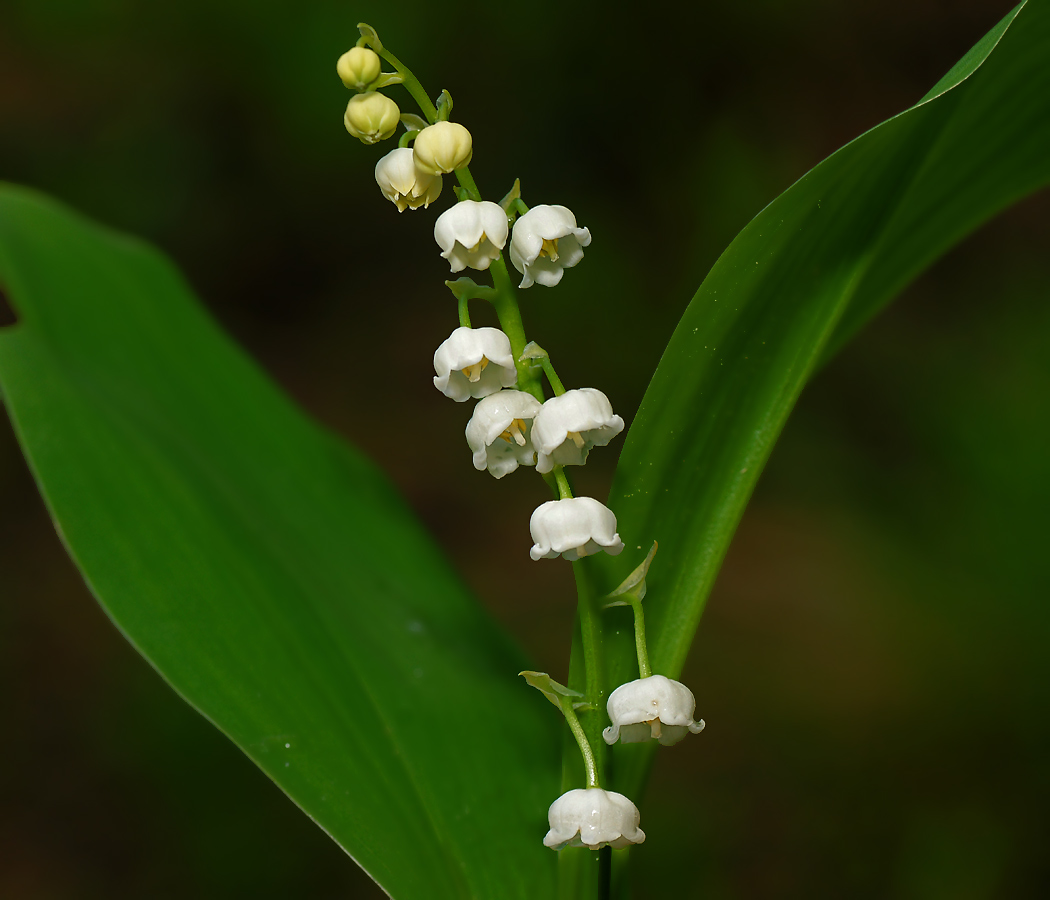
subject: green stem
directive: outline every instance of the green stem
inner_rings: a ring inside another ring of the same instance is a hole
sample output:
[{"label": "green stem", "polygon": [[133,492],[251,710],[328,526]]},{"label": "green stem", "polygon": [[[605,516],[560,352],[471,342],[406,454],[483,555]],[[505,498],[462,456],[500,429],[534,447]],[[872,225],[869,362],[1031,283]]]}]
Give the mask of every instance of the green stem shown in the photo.
[{"label": "green stem", "polygon": [[456,170],[455,174],[460,184],[467,192],[472,200],[479,201],[482,199],[480,192],[470,172],[468,167],[464,166]]},{"label": "green stem", "polygon": [[419,134],[419,130],[410,130],[401,135],[398,142],[398,148],[407,148],[410,142]]},{"label": "green stem", "polygon": [[602,619],[594,600],[594,593],[583,559],[572,562],[578,590],[578,612],[585,673],[584,695],[587,701],[594,708],[585,715],[584,730],[592,745],[598,747],[596,761],[599,777],[604,777],[606,744],[601,736],[605,718],[605,671],[603,645]]},{"label": "green stem", "polygon": [[566,391],[560,379],[557,375],[550,361],[549,357],[540,357],[540,363],[556,396],[562,396]]},{"label": "green stem", "polygon": [[[579,608],[575,624],[570,669],[570,686],[586,694],[586,699],[596,706],[590,710],[581,710],[579,716],[582,727],[593,749],[599,780],[609,784],[609,750],[601,733],[607,721],[601,688],[605,683],[603,638],[593,601],[594,590],[589,577],[588,560],[573,562],[579,595]],[[597,852],[581,848],[566,848],[558,853],[558,900],[607,900],[610,896],[609,847]],[[577,751],[569,735],[565,733],[563,744],[562,790],[566,791],[579,786],[580,775]]]},{"label": "green stem", "polygon": [[570,499],[574,496],[566,474],[563,467],[559,465],[554,467],[553,473],[558,489],[559,499]]},{"label": "green stem", "polygon": [[639,667],[640,677],[645,678],[650,677],[652,673],[648,655],[645,629],[644,614],[641,601],[633,597],[629,602],[634,612],[635,635],[636,649]]},{"label": "green stem", "polygon": [[458,298],[458,312],[460,325],[463,327],[472,328],[469,312],[469,301],[467,296],[464,294]]},{"label": "green stem", "polygon": [[522,360],[521,356],[527,343],[514,286],[511,280],[502,255],[492,262],[490,269],[496,294],[492,301],[502,329],[507,335],[510,341],[517,371],[519,388],[530,393],[542,402],[544,398],[542,383],[531,365],[531,360]]},{"label": "green stem", "polygon": [[519,214],[523,215],[529,212],[529,207],[519,198],[515,199],[513,203],[513,207]]},{"label": "green stem", "polygon": [[429,98],[416,76],[388,50],[384,46],[381,50],[377,51],[380,57],[389,62],[402,77],[402,82],[429,122],[433,123],[437,121],[437,109]]},{"label": "green stem", "polygon": [[596,788],[600,787],[599,775],[596,760],[590,744],[574,709],[570,698],[561,698],[561,704],[563,713],[582,755],[586,772],[586,788]]}]

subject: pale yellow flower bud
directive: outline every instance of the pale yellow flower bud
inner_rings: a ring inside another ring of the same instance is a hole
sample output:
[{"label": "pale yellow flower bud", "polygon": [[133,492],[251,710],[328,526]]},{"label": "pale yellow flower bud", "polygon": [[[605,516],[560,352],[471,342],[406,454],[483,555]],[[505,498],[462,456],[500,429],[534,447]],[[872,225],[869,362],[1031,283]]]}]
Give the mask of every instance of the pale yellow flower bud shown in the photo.
[{"label": "pale yellow flower bud", "polygon": [[400,119],[400,110],[394,101],[379,92],[359,93],[350,99],[344,117],[344,124],[348,132],[354,137],[367,144],[372,144],[388,138],[394,134]]},{"label": "pale yellow flower bud", "polygon": [[348,89],[362,90],[379,77],[381,69],[381,59],[372,49],[365,47],[355,47],[342,55],[337,62],[337,73],[344,84]]},{"label": "pale yellow flower bud", "polygon": [[415,139],[414,144],[415,166],[427,174],[450,173],[469,164],[472,156],[472,140],[469,131],[463,126],[457,123],[443,121],[424,128]]}]

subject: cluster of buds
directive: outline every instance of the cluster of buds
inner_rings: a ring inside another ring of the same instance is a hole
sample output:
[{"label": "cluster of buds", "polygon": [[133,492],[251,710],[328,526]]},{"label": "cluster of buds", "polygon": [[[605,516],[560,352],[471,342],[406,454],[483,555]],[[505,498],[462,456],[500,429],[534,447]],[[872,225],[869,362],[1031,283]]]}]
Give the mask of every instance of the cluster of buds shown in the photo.
[{"label": "cluster of buds", "polygon": [[370,41],[382,51],[382,45],[373,31],[365,26],[359,44],[342,55],[337,62],[337,73],[345,86],[356,92],[348,103],[344,116],[344,126],[351,135],[366,144],[374,144],[392,137],[400,123],[404,124],[406,132],[399,146],[380,159],[375,168],[375,177],[383,193],[400,210],[426,208],[441,195],[442,176],[465,167],[472,157],[471,134],[460,124],[441,119],[431,124],[414,114],[403,114],[395,102],[378,89],[403,82],[401,73],[381,73],[381,56],[366,43]]},{"label": "cluster of buds", "polygon": [[[602,391],[589,387],[566,390],[542,347],[526,340],[515,293],[503,256],[504,250],[521,277],[518,288],[557,286],[567,269],[581,263],[592,236],[565,205],[528,206],[522,200],[518,181],[499,203],[482,199],[467,167],[473,156],[472,134],[461,124],[449,120],[453,101],[446,90],[433,104],[411,72],[385,49],[372,28],[360,24],[361,41],[338,60],[337,71],[345,86],[355,91],[343,120],[350,134],[368,145],[393,137],[399,123],[406,127],[397,147],[378,160],[374,176],[383,195],[401,211],[427,207],[441,197],[443,175],[456,177],[456,202],[437,217],[433,236],[452,273],[489,271],[493,286],[478,285],[469,276],[446,282],[458,302],[459,324],[434,352],[434,386],[456,402],[476,401],[465,434],[475,468],[500,479],[526,466],[542,476],[557,497],[537,506],[530,519],[532,560],[562,558],[572,561],[601,552],[617,556],[623,549],[614,512],[594,498],[574,496],[565,468],[585,465],[592,448],[607,445],[623,431],[624,423]],[[608,599],[608,606],[630,605],[634,608],[641,678],[618,687],[608,698],[607,711],[611,724],[602,734],[607,743],[653,740],[668,746],[703,728],[703,721],[694,721],[695,698],[683,684],[650,672],[640,603],[656,544],[644,562]],[[577,717],[577,709],[594,704],[542,673],[521,674],[562,711],[580,746],[587,772],[587,787],[566,792],[550,806],[547,846],[621,847],[644,840],[637,808],[626,796],[601,789],[593,754]],[[378,88],[402,82],[426,117],[404,113]],[[473,300],[490,301],[501,327],[473,327],[468,303]],[[387,60],[397,72],[381,73],[381,59]],[[543,385],[544,375],[553,395],[548,397]]]}]

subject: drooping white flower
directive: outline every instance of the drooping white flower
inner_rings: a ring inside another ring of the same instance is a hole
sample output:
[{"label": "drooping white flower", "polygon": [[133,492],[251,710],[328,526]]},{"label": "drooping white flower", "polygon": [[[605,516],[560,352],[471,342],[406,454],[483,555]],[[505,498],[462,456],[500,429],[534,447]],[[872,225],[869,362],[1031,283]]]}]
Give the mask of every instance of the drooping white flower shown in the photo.
[{"label": "drooping white flower", "polygon": [[344,126],[351,135],[367,144],[373,144],[386,139],[393,135],[400,120],[400,110],[395,102],[383,94],[372,91],[357,94],[350,99],[344,117]]},{"label": "drooping white flower", "polygon": [[446,121],[442,121],[426,127],[420,131],[413,143],[416,165],[424,172],[430,174],[450,173],[469,164],[472,156],[472,139],[468,130],[462,124]]},{"label": "drooping white flower", "polygon": [[453,274],[467,267],[479,270],[487,269],[506,244],[509,228],[506,214],[500,205],[494,202],[466,200],[458,203],[440,215],[435,223],[434,237],[442,251],[441,256],[449,261]]},{"label": "drooping white flower", "polygon": [[472,398],[481,398],[515,384],[517,377],[509,339],[500,329],[490,327],[470,328],[460,326],[448,337],[434,353],[435,385],[442,393],[458,402]]},{"label": "drooping white flower", "polygon": [[549,808],[548,817],[550,829],[542,842],[548,847],[558,850],[566,846],[587,848],[596,850],[608,845],[618,849],[633,844],[641,844],[645,839],[645,834],[639,827],[640,815],[636,806],[623,794],[598,788],[573,789],[559,797]]},{"label": "drooping white flower", "polygon": [[536,465],[536,452],[530,439],[532,421],[541,408],[541,403],[529,393],[515,390],[501,390],[482,399],[477,405],[465,431],[467,442],[473,452],[473,465],[480,471],[487,469],[497,480],[517,469],[519,465]]},{"label": "drooping white flower", "polygon": [[612,724],[604,730],[603,737],[610,746],[618,740],[624,743],[642,742],[654,739],[668,747],[683,739],[689,733],[699,733],[705,726],[703,719],[694,721],[695,699],[690,690],[683,684],[660,675],[652,675],[620,685],[610,695],[607,702],[607,711]]},{"label": "drooping white flower", "polygon": [[583,247],[590,245],[591,237],[588,228],[578,228],[575,217],[568,208],[558,205],[540,205],[532,208],[515,221],[510,249],[510,261],[523,276],[520,287],[527,288],[536,283],[550,287],[559,284],[565,268],[573,267],[584,258]]},{"label": "drooping white flower", "polygon": [[568,390],[562,395],[548,399],[534,421],[533,441],[538,453],[537,471],[542,474],[550,472],[554,465],[583,465],[592,447],[606,445],[624,429],[624,422],[620,416],[614,414],[610,403],[604,392],[591,388]]},{"label": "drooping white flower", "polygon": [[439,197],[442,187],[442,179],[440,175],[429,175],[418,170],[414,164],[412,148],[396,148],[380,159],[375,168],[375,178],[384,196],[396,205],[400,213],[407,208],[415,209],[421,206],[425,208]]},{"label": "drooping white flower", "polygon": [[570,561],[603,551],[615,556],[623,550],[624,545],[616,532],[616,516],[605,505],[590,497],[575,497],[545,502],[534,511],[530,521],[530,533],[535,543],[530,552],[532,559],[564,557]]},{"label": "drooping white flower", "polygon": [[365,47],[355,47],[340,56],[337,62],[337,73],[346,87],[355,90],[362,90],[369,84],[379,77],[381,70],[381,59],[372,49]]}]

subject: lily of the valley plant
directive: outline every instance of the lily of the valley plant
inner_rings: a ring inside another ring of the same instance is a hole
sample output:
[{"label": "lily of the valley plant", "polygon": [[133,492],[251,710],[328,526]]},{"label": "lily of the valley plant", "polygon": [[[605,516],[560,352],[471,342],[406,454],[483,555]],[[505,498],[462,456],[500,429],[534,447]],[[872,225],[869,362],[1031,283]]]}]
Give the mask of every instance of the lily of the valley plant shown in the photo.
[{"label": "lily of the valley plant", "polygon": [[[1023,0],[915,104],[845,145],[765,206],[716,260],[675,328],[628,431],[617,390],[594,375],[565,386],[554,365],[588,351],[583,338],[528,332],[530,300],[554,301],[597,277],[597,252],[611,243],[576,200],[500,174],[501,195],[483,197],[469,169],[478,138],[479,162],[492,163],[479,122],[456,119],[448,92],[434,98],[367,25],[336,67],[350,97],[343,114],[357,166],[375,166],[371,216],[424,216],[433,225],[435,244],[418,248],[445,280],[447,323],[432,334],[434,398],[465,430],[461,464],[480,487],[531,492],[530,506],[495,518],[520,541],[521,565],[541,576],[573,574],[579,596],[567,665],[551,676],[531,666],[453,572],[415,515],[367,459],[306,416],[221,332],[164,254],[94,223],[33,189],[0,183],[0,292],[18,321],[0,320],[0,395],[63,541],[107,614],[180,695],[225,733],[393,897],[415,900],[622,899],[628,858],[651,892],[695,888],[687,867],[645,861],[661,844],[652,807],[638,812],[649,764],[661,755],[707,751],[692,691],[677,681],[732,535],[791,410],[814,373],[913,276],[989,216],[1050,181],[1050,0]],[[619,452],[608,504],[573,490],[572,475]],[[893,892],[893,881],[836,893]],[[556,719],[527,685],[559,708]]]},{"label": "lily of the valley plant", "polygon": [[[498,202],[483,198],[469,170],[474,148],[469,129],[450,118],[454,106],[447,90],[433,104],[414,75],[384,48],[375,31],[362,23],[360,40],[338,60],[337,71],[345,86],[353,91],[344,116],[346,131],[366,145],[393,139],[399,123],[404,127],[397,145],[376,162],[375,178],[382,195],[400,211],[425,209],[451,193],[455,201],[435,218],[434,238],[453,275],[468,270],[490,273],[491,285],[464,276],[446,281],[459,321],[434,352],[434,386],[456,402],[475,401],[465,432],[475,468],[500,479],[527,467],[542,477],[554,498],[538,505],[530,520],[531,558],[577,560],[596,553],[616,555],[624,550],[614,513],[598,500],[574,494],[566,468],[585,465],[592,450],[610,444],[625,428],[606,394],[594,387],[566,388],[556,373],[549,354],[527,336],[516,289],[557,288],[568,270],[581,264],[592,237],[570,208],[559,204],[526,205],[518,180]],[[520,673],[561,711],[578,745],[584,764],[585,784],[553,800],[548,811],[550,830],[542,840],[549,847],[621,848],[644,841],[639,811],[630,798],[602,788],[594,751],[576,713],[581,708],[593,709],[601,699],[573,691],[543,673],[527,671]],[[694,719],[695,700],[688,687],[651,671],[644,631],[645,576],[657,548],[653,550],[625,582],[607,598],[607,606],[630,605],[634,612],[639,678],[615,688],[606,701],[609,724],[602,735],[607,743],[655,741],[668,746],[704,729],[704,721]],[[379,88],[402,83],[423,114],[404,113]],[[473,327],[470,302],[490,303],[501,327]],[[595,648],[586,645],[593,630],[583,627],[584,658],[591,667]],[[505,251],[521,278],[516,288],[505,261]],[[395,65],[396,73],[381,72],[381,56]],[[444,177],[456,179],[452,191],[444,193]],[[580,618],[595,614],[581,603]],[[585,682],[595,684],[595,672],[587,671]]]}]

